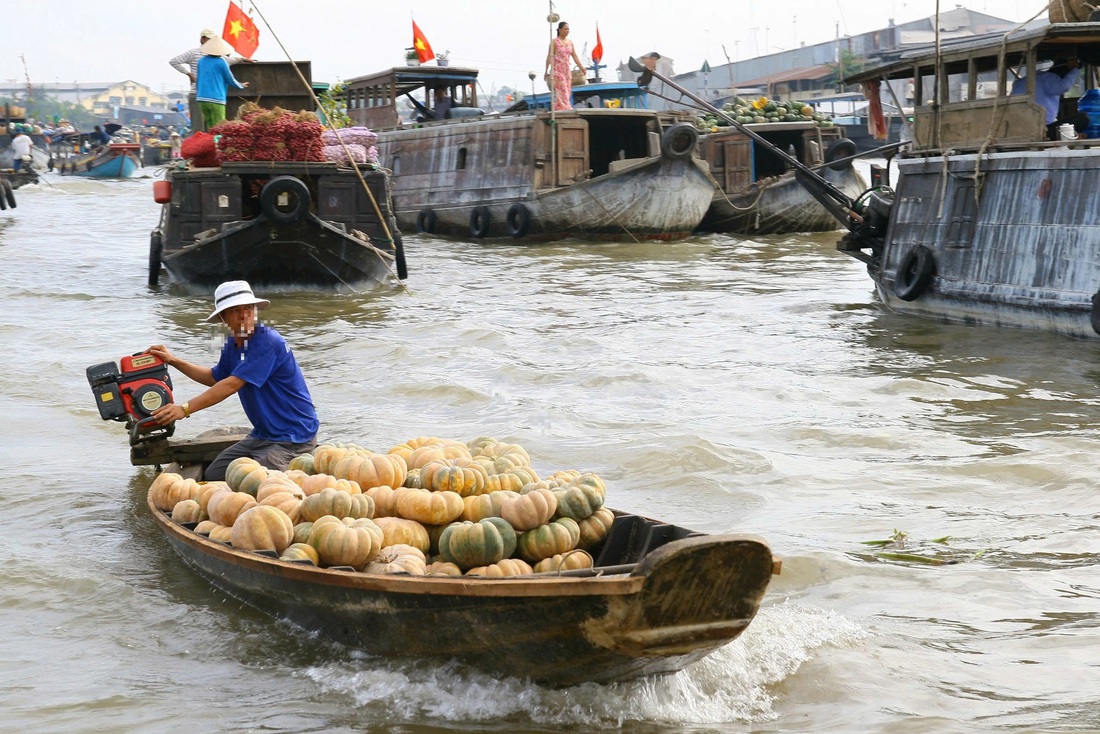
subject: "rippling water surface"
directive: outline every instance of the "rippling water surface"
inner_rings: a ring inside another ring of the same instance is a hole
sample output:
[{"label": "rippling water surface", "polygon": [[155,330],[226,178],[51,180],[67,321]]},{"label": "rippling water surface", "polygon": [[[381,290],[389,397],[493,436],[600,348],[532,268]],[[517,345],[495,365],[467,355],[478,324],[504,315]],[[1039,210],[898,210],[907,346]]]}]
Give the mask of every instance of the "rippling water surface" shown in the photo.
[{"label": "rippling water surface", "polygon": [[[0,719],[4,731],[65,732],[263,731],[268,732],[465,731],[954,731],[1100,728],[1100,675],[1097,668],[1100,527],[1097,485],[1099,346],[1042,334],[943,325],[891,315],[878,305],[861,264],[833,250],[834,234],[743,239],[714,235],[671,244],[512,246],[407,236],[408,282],[354,293],[267,292],[274,304],[264,315],[292,342],[322,415],[322,438],[353,440],[380,451],[414,436],[431,434],[466,440],[485,434],[522,443],[541,472],[575,467],[600,473],[608,483],[611,505],[708,532],[750,532],[763,536],[785,563],[743,638],[673,677],[557,691],[436,663],[401,664],[363,656],[241,606],[183,567],[146,515],[144,497],[152,472],[130,466],[123,427],[99,420],[84,368],[162,342],[197,362],[213,363],[222,337],[206,323],[210,296],[145,286],[148,236],[158,217],[149,180],[96,182],[47,177],[47,183],[17,191],[19,209],[0,213],[0,415],[0,520],[2,637]],[[226,403],[181,424],[181,436],[245,420],[236,403]],[[177,396],[193,397],[200,389],[176,374]],[[867,545],[904,534],[901,548]]]}]

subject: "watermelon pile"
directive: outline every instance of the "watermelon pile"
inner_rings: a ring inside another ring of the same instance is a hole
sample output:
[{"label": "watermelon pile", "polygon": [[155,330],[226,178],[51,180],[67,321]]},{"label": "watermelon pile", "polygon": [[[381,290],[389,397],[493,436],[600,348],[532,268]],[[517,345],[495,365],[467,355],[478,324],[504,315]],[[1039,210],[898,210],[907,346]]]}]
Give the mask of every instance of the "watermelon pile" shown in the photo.
[{"label": "watermelon pile", "polygon": [[[743,124],[756,124],[780,122],[813,122],[816,127],[832,127],[834,123],[829,116],[819,112],[806,102],[773,100],[763,97],[753,100],[737,97],[733,101],[723,105],[723,112],[733,117],[736,122]],[[730,126],[727,121],[713,114],[705,114],[697,117],[696,126],[702,130],[711,130],[716,127]]]}]

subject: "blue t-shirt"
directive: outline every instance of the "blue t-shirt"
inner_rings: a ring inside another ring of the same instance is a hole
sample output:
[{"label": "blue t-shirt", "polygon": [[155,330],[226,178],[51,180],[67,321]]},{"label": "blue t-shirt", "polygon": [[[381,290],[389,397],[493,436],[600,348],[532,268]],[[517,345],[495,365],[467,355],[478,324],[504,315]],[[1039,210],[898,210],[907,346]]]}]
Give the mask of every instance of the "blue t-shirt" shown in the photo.
[{"label": "blue t-shirt", "polygon": [[319,423],[312,400],[301,371],[286,340],[274,329],[258,324],[253,334],[240,349],[232,336],[228,337],[218,363],[211,369],[216,382],[232,375],[246,382],[238,392],[242,406],[253,427],[250,436],[258,439],[281,442],[304,443],[313,440],[319,428]]},{"label": "blue t-shirt", "polygon": [[204,55],[199,59],[197,67],[196,96],[196,101],[226,104],[227,98],[227,89],[229,85],[239,88],[245,88],[233,75],[226,60],[219,56]]}]

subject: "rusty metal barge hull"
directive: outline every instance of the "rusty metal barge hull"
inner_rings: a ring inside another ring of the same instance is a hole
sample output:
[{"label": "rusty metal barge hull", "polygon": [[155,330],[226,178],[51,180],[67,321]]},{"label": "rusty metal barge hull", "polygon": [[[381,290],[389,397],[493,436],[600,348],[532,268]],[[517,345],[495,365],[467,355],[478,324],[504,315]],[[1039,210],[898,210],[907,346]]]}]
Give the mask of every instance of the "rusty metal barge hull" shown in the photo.
[{"label": "rusty metal barge hull", "polygon": [[[1100,149],[1058,149],[996,153],[980,157],[980,191],[975,190],[976,155],[900,159],[893,215],[880,257],[868,265],[883,303],[896,312],[951,322],[1045,330],[1077,338],[1097,340],[1100,323],[1097,294],[1100,289],[1100,208],[1087,193],[1095,190],[1100,174]],[[918,246],[929,249],[934,274],[919,294],[908,292],[902,287],[914,277],[904,269],[913,266]],[[910,299],[899,298],[899,290]]]}]

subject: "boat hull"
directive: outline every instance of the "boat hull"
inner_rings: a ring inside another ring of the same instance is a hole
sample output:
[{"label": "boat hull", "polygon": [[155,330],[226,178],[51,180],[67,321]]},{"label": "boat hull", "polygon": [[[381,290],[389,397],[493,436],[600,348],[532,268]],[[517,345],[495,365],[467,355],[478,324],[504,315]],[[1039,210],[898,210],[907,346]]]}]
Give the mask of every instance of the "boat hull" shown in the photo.
[{"label": "boat hull", "polygon": [[[798,232],[821,232],[834,231],[841,228],[839,221],[830,213],[796,180],[793,171],[776,178],[758,182],[750,189],[728,194],[719,189],[715,191],[713,200],[699,227],[700,231],[749,235],[784,234]],[[867,187],[866,181],[851,165],[839,171],[826,167],[819,170],[824,178],[850,198],[855,200]]]},{"label": "boat hull", "polygon": [[[1100,298],[1100,214],[1083,192],[1095,190],[1100,162],[1100,149],[1060,149],[997,153],[981,157],[981,190],[976,196],[974,184],[976,155],[936,156],[898,160],[899,175],[893,209],[883,246],[868,266],[883,304],[898,313],[958,323],[1043,330],[1083,339],[1100,339]],[[905,269],[913,264],[917,246],[928,248],[935,273],[919,293],[907,292],[903,285],[912,279]]]},{"label": "boat hull", "polygon": [[[735,639],[752,621],[777,563],[765,542],[753,535],[690,535],[661,545],[624,571],[621,567],[609,568],[607,575],[542,575],[501,579],[374,575],[289,562],[212,541],[177,523],[149,501],[151,516],[183,561],[224,592],[271,615],[374,655],[401,658],[455,659],[495,675],[528,679],[547,685],[565,686],[588,682],[609,682],[675,672]],[[620,515],[615,523],[637,523],[637,516]]]},{"label": "boat hull", "polygon": [[[150,249],[150,281],[155,283],[162,264],[174,281],[207,289],[227,280],[238,279],[269,286],[283,285],[349,289],[365,283],[382,283],[406,276],[401,239],[390,211],[386,173],[372,170],[362,171],[374,200],[364,190],[355,171],[321,163],[233,163],[218,168],[167,172],[172,198],[163,205],[160,225],[152,233]],[[301,191],[303,197],[282,199],[297,205],[288,216],[276,208],[280,195],[264,196],[265,188],[276,179],[292,186],[283,193]],[[379,211],[388,226],[380,224]]]},{"label": "boat hull", "polygon": [[62,162],[57,168],[59,174],[90,178],[129,178],[142,166],[138,156],[139,146],[135,144],[111,144],[103,151],[85,156],[77,156]]}]

